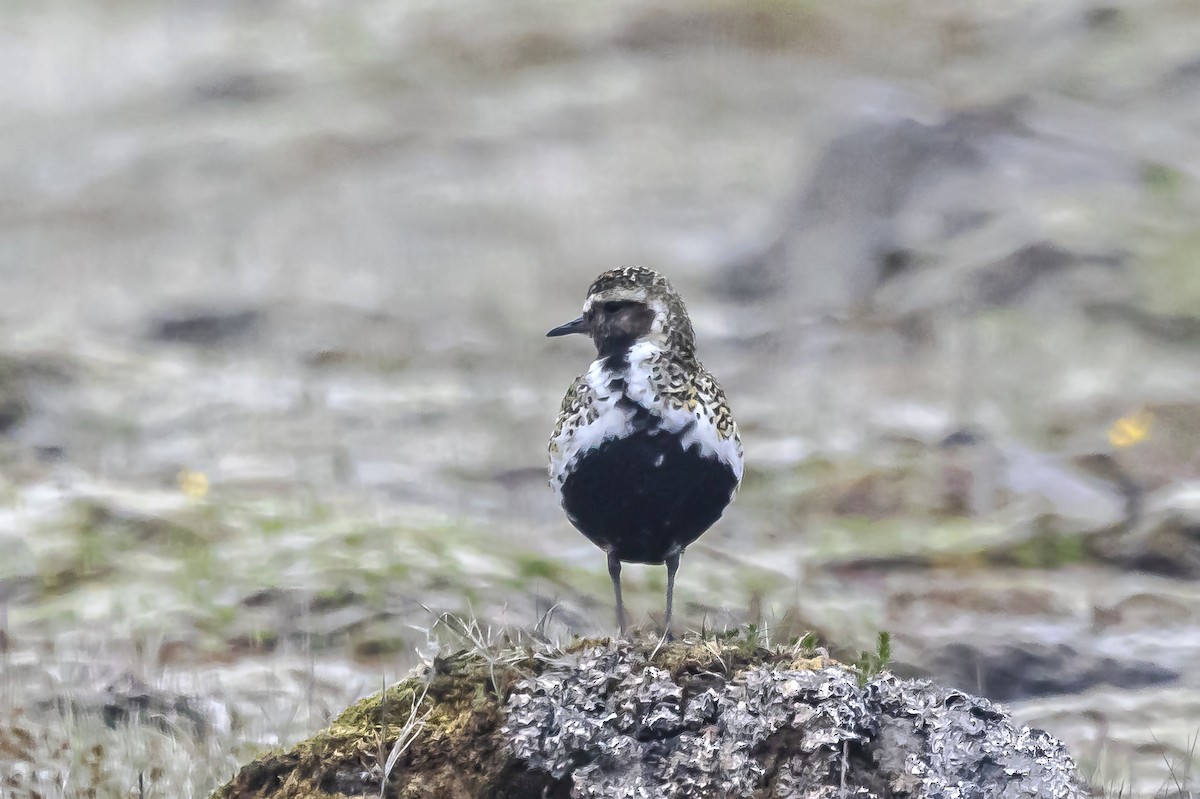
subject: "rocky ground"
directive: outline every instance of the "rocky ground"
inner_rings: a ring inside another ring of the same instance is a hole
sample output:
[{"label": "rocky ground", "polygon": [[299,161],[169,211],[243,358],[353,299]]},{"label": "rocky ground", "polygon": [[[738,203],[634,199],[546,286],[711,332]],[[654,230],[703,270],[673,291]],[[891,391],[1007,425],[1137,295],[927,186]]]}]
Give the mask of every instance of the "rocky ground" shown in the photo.
[{"label": "rocky ground", "polygon": [[[689,300],[706,362],[723,381],[744,430],[748,478],[727,518],[687,553],[679,585],[681,623],[708,631],[751,622],[783,641],[812,630],[837,653],[867,648],[881,628],[894,633],[896,668],[1005,702],[1017,718],[1063,738],[1097,789],[1141,796],[1182,790],[1200,726],[1199,450],[1200,12],[1187,2],[1011,4],[913,3],[508,3],[223,4],[127,0],[103,8],[62,0],[5,10],[0,101],[0,513],[0,752],[13,794],[69,795],[86,779],[102,791],[201,796],[264,747],[300,741],[355,699],[404,674],[442,611],[470,612],[487,624],[539,625],[560,637],[608,631],[612,600],[599,553],[568,527],[544,482],[544,446],[562,391],[590,357],[584,342],[543,339],[544,330],[574,316],[589,279],[612,264],[642,262],[666,271]],[[627,601],[646,627],[661,613],[662,569],[627,569]]]},{"label": "rocky ground", "polygon": [[477,797],[743,797],[926,796],[1083,797],[1089,795],[1062,743],[1044,732],[1017,726],[990,701],[869,668],[838,665],[810,644],[772,645],[754,632],[665,642],[654,636],[631,641],[581,639],[566,647],[522,636],[501,645],[468,647],[420,665],[407,680],[355,703],[327,728],[285,752],[273,752],[251,762],[213,795],[221,799],[300,799],[314,796]]}]

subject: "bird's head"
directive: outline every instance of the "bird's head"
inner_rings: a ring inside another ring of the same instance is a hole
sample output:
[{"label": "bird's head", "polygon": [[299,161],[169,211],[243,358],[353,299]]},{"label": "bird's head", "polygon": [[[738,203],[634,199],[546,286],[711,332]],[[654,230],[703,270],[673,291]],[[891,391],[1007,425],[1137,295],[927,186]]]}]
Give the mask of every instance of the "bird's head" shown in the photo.
[{"label": "bird's head", "polygon": [[638,342],[648,341],[684,354],[691,354],[694,348],[694,334],[682,299],[663,276],[645,267],[631,266],[611,270],[600,275],[591,285],[580,317],[548,332],[549,337],[580,333],[590,335],[600,356],[619,354]]}]

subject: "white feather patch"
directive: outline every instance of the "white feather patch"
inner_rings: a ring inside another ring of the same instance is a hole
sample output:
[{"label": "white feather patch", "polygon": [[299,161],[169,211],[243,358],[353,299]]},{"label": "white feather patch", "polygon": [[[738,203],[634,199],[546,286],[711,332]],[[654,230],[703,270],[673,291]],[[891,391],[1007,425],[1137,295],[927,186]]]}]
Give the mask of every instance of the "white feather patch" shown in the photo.
[{"label": "white feather patch", "polygon": [[617,405],[622,395],[660,418],[661,429],[671,433],[681,434],[683,448],[698,444],[702,454],[715,457],[732,469],[739,484],[743,473],[743,459],[741,449],[735,438],[722,439],[716,428],[713,417],[705,413],[702,407],[692,410],[670,406],[656,392],[650,378],[650,367],[646,364],[660,353],[661,349],[653,343],[639,342],[630,348],[628,371],[615,373],[605,369],[602,358],[593,362],[583,379],[594,395],[592,407],[596,417],[589,423],[575,427],[565,425],[556,440],[550,463],[551,483],[556,493],[561,494],[562,485],[576,456],[598,446],[607,439],[625,436],[633,432],[634,410]]}]

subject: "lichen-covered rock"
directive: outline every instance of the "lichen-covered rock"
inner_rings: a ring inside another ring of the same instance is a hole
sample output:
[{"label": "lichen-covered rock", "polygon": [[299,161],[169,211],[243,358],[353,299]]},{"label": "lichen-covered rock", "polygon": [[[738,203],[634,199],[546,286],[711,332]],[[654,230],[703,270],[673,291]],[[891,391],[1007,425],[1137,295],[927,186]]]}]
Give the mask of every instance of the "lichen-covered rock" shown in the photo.
[{"label": "lichen-covered rock", "polygon": [[748,641],[725,638],[672,643],[583,641],[563,650],[542,643],[500,653],[463,653],[351,708],[331,727],[287,753],[269,755],[248,766],[216,797],[313,797],[379,794],[387,757],[397,741],[412,739],[386,778],[385,796],[408,797],[917,797],[1081,797],[1087,794],[1060,742],[1043,732],[1015,726],[1001,709],[985,699],[884,673],[865,681],[854,670],[798,648],[764,649]]},{"label": "lichen-covered rock", "polygon": [[518,683],[509,698],[506,730],[519,759],[558,778],[571,776],[574,797],[702,796],[836,796],[846,790],[857,795],[947,797],[980,796],[1075,796],[1084,794],[1061,744],[1046,734],[1012,726],[1005,713],[987,700],[882,673],[861,686],[856,673],[841,666],[809,662],[785,663],[770,658],[740,670],[710,671],[702,691],[684,689],[688,681],[642,661],[636,647],[605,644],[582,649],[575,658]]}]

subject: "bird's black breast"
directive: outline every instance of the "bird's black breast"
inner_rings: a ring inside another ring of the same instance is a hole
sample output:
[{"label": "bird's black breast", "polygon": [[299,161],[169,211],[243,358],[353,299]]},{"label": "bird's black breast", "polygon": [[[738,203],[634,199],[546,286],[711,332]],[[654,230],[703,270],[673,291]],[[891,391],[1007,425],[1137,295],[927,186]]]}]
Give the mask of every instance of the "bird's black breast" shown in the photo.
[{"label": "bird's black breast", "polygon": [[614,547],[620,560],[645,563],[661,563],[670,554],[690,544],[720,518],[738,482],[732,469],[713,456],[702,455],[698,443],[684,449],[680,436],[656,428],[640,429],[625,437],[607,439],[597,447],[580,454],[576,467],[562,485],[562,504],[574,526],[601,548]]}]

